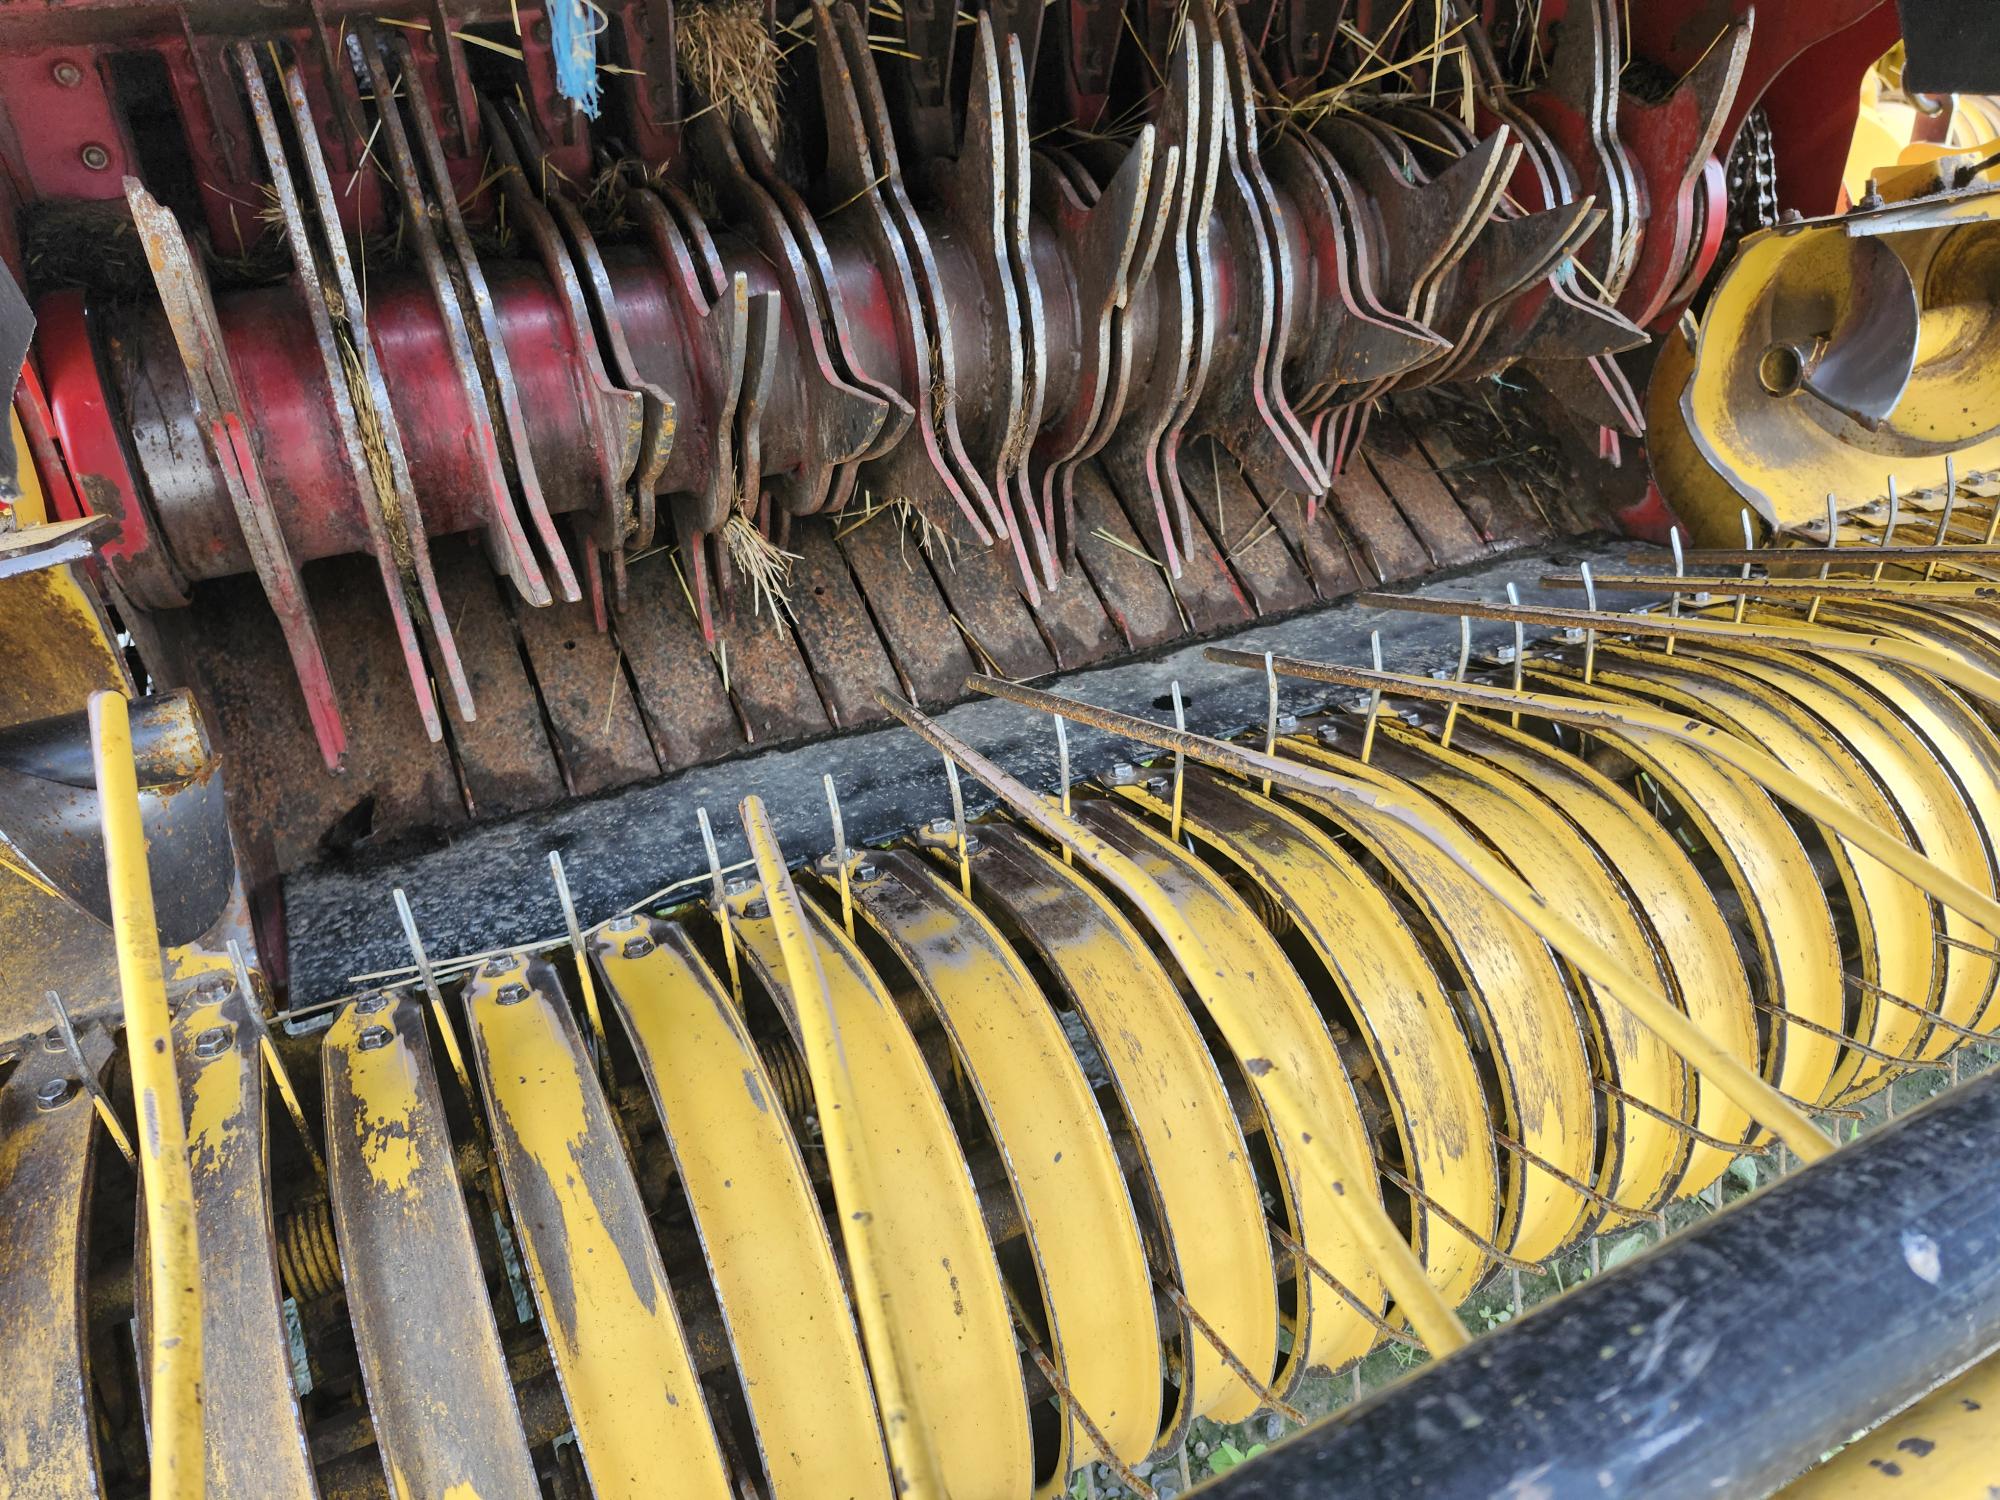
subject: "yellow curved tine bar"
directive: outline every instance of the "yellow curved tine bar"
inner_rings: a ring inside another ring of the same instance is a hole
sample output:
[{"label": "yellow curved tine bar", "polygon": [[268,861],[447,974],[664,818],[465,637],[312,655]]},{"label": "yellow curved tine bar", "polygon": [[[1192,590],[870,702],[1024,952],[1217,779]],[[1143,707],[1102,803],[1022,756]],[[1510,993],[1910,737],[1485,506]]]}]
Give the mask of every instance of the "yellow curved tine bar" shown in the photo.
[{"label": "yellow curved tine bar", "polygon": [[[911,850],[884,850],[870,856],[851,881],[855,909],[895,954],[936,1012],[998,1148],[1020,1207],[1047,1324],[1047,1350],[1075,1401],[1123,1461],[1138,1462],[1150,1451],[1160,1424],[1159,1342],[1149,1273],[1126,1183],[1101,1113],[1060,1023],[1027,969],[983,913]],[[1071,1448],[1092,1441],[1064,1410],[1053,1473],[1043,1475],[1042,1494],[1064,1483],[1071,1468]]]},{"label": "yellow curved tine bar", "polygon": [[608,994],[637,1055],[688,1199],[742,1380],[753,1429],[776,1500],[809,1500],[822,1494],[885,1498],[892,1493],[878,1416],[859,1339],[827,1230],[775,1088],[728,990],[677,924],[634,918],[599,929],[590,942]]},{"label": "yellow curved tine bar", "polygon": [[615,1122],[553,969],[545,960],[502,957],[484,963],[467,979],[464,994],[473,1049],[520,1253],[594,1493],[633,1497],[657,1493],[661,1474],[672,1472],[677,1493],[699,1500],[728,1500],[733,1491],[647,1213]]}]

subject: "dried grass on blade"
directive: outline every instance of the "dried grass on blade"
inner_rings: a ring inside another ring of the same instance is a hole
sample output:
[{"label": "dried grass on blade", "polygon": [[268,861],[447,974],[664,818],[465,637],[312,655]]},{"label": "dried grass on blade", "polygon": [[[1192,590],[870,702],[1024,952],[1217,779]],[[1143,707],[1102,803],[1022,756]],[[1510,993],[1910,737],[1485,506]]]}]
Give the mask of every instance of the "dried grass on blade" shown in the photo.
[{"label": "dried grass on blade", "polygon": [[765,26],[763,6],[756,0],[715,0],[682,8],[676,19],[676,48],[683,76],[708,106],[742,111],[768,147],[775,150],[779,134],[778,94],[781,53],[777,40]]},{"label": "dried grass on blade", "polygon": [[790,610],[788,590],[793,564],[801,559],[799,554],[784,551],[763,534],[748,517],[740,513],[731,514],[724,528],[724,538],[732,560],[750,582],[754,616],[761,612],[764,602],[768,600],[773,621],[779,623]]}]

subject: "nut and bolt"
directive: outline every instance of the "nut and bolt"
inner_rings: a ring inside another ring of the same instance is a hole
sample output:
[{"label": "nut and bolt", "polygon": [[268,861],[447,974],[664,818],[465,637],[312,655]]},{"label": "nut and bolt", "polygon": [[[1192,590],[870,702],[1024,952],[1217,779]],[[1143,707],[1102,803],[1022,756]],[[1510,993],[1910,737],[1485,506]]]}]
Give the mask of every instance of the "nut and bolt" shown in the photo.
[{"label": "nut and bolt", "polygon": [[354,1001],[354,1010],[359,1014],[375,1014],[387,1007],[391,998],[384,992],[377,990],[364,993]]},{"label": "nut and bolt", "polygon": [[633,959],[640,958],[652,952],[655,945],[649,937],[641,935],[628,938],[621,949],[622,956]]},{"label": "nut and bolt", "polygon": [[955,826],[950,819],[942,818],[933,818],[926,826],[926,833],[933,838],[949,840],[955,838]]},{"label": "nut and bolt", "polygon": [[1111,767],[1107,778],[1111,786],[1120,787],[1135,785],[1139,779],[1136,768],[1131,763],[1119,762]]},{"label": "nut and bolt", "polygon": [[357,1049],[361,1051],[377,1050],[389,1044],[394,1034],[387,1028],[380,1026],[371,1026],[362,1030],[357,1039]]},{"label": "nut and bolt", "polygon": [[515,967],[515,960],[505,955],[487,960],[482,966],[481,971],[486,978],[497,978],[506,975]]},{"label": "nut and bolt", "polygon": [[496,994],[496,1001],[505,1007],[517,1004],[527,999],[530,993],[528,986],[520,983],[511,983],[500,987]]},{"label": "nut and bolt", "polygon": [[1332,724],[1323,723],[1315,727],[1315,736],[1318,743],[1323,746],[1330,747],[1337,745],[1340,737],[1337,727]]},{"label": "nut and bolt", "polygon": [[86,168],[93,171],[103,171],[109,167],[111,160],[110,152],[103,145],[93,142],[82,146],[79,153],[79,159]]},{"label": "nut and bolt", "polygon": [[1146,790],[1156,796],[1164,797],[1169,794],[1171,787],[1170,781],[1166,776],[1154,775],[1147,778],[1145,782]]},{"label": "nut and bolt", "polygon": [[74,1097],[77,1087],[75,1081],[68,1078],[59,1077],[46,1080],[38,1088],[35,1095],[39,1109],[46,1111],[58,1108]]},{"label": "nut and bolt", "polygon": [[201,979],[195,987],[195,994],[203,1000],[212,1001],[222,999],[235,991],[236,983],[233,976],[220,973],[213,973]]},{"label": "nut and bolt", "polygon": [[195,1057],[203,1059],[212,1059],[222,1054],[228,1047],[231,1037],[231,1028],[218,1026],[204,1029],[196,1036],[193,1046]]},{"label": "nut and bolt", "polygon": [[604,923],[602,930],[609,933],[625,933],[635,931],[639,925],[638,915],[629,913],[613,917]]},{"label": "nut and bolt", "polygon": [[1282,734],[1295,732],[1298,730],[1300,721],[1296,713],[1288,712],[1281,712],[1277,719],[1277,731]]},{"label": "nut and bolt", "polygon": [[51,67],[51,76],[58,85],[65,88],[76,88],[83,80],[83,69],[75,62],[68,60],[59,60]]}]

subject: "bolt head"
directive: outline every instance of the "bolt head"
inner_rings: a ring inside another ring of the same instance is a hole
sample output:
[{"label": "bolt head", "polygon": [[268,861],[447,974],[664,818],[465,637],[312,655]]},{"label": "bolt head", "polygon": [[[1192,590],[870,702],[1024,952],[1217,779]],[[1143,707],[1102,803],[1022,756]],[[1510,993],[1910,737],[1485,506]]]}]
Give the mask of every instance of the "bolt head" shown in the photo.
[{"label": "bolt head", "polygon": [[763,920],[769,916],[769,906],[767,901],[761,896],[748,901],[744,907],[744,915],[746,919],[755,920]]},{"label": "bolt head", "polygon": [[863,860],[855,865],[852,874],[854,879],[858,881],[865,881],[875,879],[878,873],[878,868],[874,863]]},{"label": "bolt head", "polygon": [[926,826],[926,832],[932,837],[944,839],[952,838],[955,833],[955,827],[951,820],[943,818],[934,818]]},{"label": "bolt head", "polygon": [[744,895],[754,888],[755,882],[746,878],[735,877],[728,880],[724,887],[724,896],[732,898]]},{"label": "bolt head", "polygon": [[629,938],[623,945],[621,952],[624,957],[634,959],[642,957],[653,951],[655,945],[650,938],[642,935]]},{"label": "bolt head", "polygon": [[86,168],[93,171],[103,171],[109,167],[111,159],[109,151],[103,145],[94,142],[85,144],[80,150],[79,159]]},{"label": "bolt head", "polygon": [[511,958],[502,956],[487,960],[482,966],[481,971],[485,977],[496,978],[506,975],[515,967],[515,961]]},{"label": "bolt head", "polygon": [[1318,743],[1324,746],[1335,746],[1339,740],[1339,734],[1336,726],[1322,723],[1316,727],[1315,734]]},{"label": "bolt head", "polygon": [[42,1035],[42,1043],[45,1050],[54,1053],[65,1051],[65,1043],[58,1028],[51,1027]]},{"label": "bolt head", "polygon": [[220,1055],[227,1049],[232,1032],[226,1027],[209,1027],[199,1033],[194,1041],[193,1050],[196,1057],[209,1060]]},{"label": "bolt head", "polygon": [[213,973],[202,978],[195,987],[195,993],[202,999],[212,1001],[220,999],[232,993],[236,987],[236,982],[232,975]]},{"label": "bolt head", "polygon": [[357,1040],[357,1050],[366,1051],[377,1050],[387,1045],[392,1039],[393,1034],[384,1026],[369,1026],[361,1031]]},{"label": "bolt head", "polygon": [[75,88],[82,82],[83,74],[81,67],[75,62],[68,60],[59,60],[51,67],[51,76],[58,85],[65,88]]},{"label": "bolt head", "polygon": [[613,933],[625,933],[635,931],[639,926],[639,919],[636,914],[624,914],[612,918],[605,922],[602,930]]},{"label": "bolt head", "polygon": [[390,1005],[390,997],[384,992],[377,990],[367,992],[359,996],[354,1003],[356,1013],[365,1015],[378,1013]]},{"label": "bolt head", "polygon": [[500,987],[496,994],[497,1002],[502,1005],[515,1005],[528,998],[530,991],[526,985],[518,983],[511,983]]},{"label": "bolt head", "polygon": [[1277,717],[1277,730],[1282,734],[1296,732],[1299,727],[1299,719],[1296,713],[1282,712]]},{"label": "bolt head", "polygon": [[77,1086],[73,1079],[59,1077],[45,1080],[36,1091],[37,1105],[42,1110],[53,1110],[68,1102],[75,1094]]},{"label": "bolt head", "polygon": [[1139,780],[1136,768],[1129,763],[1119,762],[1111,767],[1108,778],[1111,785],[1118,787],[1135,785]]}]

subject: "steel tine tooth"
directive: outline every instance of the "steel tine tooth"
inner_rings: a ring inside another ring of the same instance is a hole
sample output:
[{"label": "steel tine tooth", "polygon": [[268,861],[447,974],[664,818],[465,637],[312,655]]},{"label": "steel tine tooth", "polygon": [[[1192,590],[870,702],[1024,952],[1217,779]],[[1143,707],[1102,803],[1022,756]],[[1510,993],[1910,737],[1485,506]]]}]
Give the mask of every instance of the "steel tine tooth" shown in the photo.
[{"label": "steel tine tooth", "polygon": [[[1755,551],[1757,547],[1751,513],[1748,507],[1742,507],[1740,514],[1745,551]],[[1738,597],[1734,610],[1734,618],[1739,624],[1744,620],[1748,601],[1747,595]],[[1741,567],[1741,579],[1747,582],[1751,578],[1753,565],[1747,558]],[[1835,538],[1829,538],[1829,547],[1836,544]]]},{"label": "steel tine tooth", "polygon": [[[1170,826],[1170,834],[1175,843],[1181,842],[1182,817],[1183,813],[1185,760],[1183,752],[1177,748],[1174,754],[1174,764]],[[1170,685],[1171,696],[1176,729],[1185,732],[1186,724],[1184,704],[1180,683],[1176,678]]]},{"label": "steel tine tooth", "polygon": [[[1888,476],[1888,516],[1880,546],[1885,547],[1892,546],[1900,518],[1900,494],[1895,476]],[[1872,579],[1877,582],[1882,578],[1885,564],[1878,561],[1873,568]]]},{"label": "steel tine tooth", "polygon": [[300,1101],[272,1037],[241,946],[235,938],[227,939],[226,947],[243,1001],[245,1016],[256,1036],[262,1060],[276,1087],[319,1181],[324,1187],[328,1180],[324,1159],[310,1129]]},{"label": "steel tine tooth", "polygon": [[832,827],[834,860],[838,873],[842,905],[843,928],[850,939],[854,937],[854,924],[851,869],[842,812],[833,776],[827,772],[822,779]]},{"label": "steel tine tooth", "polygon": [[[1465,681],[1469,666],[1471,643],[1469,616],[1461,614],[1459,618],[1460,648],[1455,673],[1455,680],[1461,682]],[[1442,748],[1449,748],[1457,716],[1458,704],[1454,703],[1448,706],[1440,741]]]},{"label": "steel tine tooth", "polygon": [[[1837,497],[1832,491],[1826,495],[1826,527],[1829,551],[1838,547],[1839,521]],[[1812,597],[1806,616],[1807,624],[1816,623],[1822,603],[1821,596],[1816,594]],[[1821,564],[1818,577],[1823,581],[1829,578],[1832,564],[1830,560]]]},{"label": "steel tine tooth", "polygon": [[612,1080],[608,1038],[581,927],[577,915],[565,867],[559,852],[551,850],[548,855],[548,865],[562,911],[569,943],[575,960],[597,1063],[605,1081],[608,1085]]},{"label": "steel tine tooth", "polygon": [[710,819],[704,806],[695,811],[708,865],[711,890],[711,906],[720,928],[727,970],[733,997],[740,1006],[743,996],[739,964],[728,902],[725,877]]},{"label": "steel tine tooth", "polygon": [[[1275,756],[1279,711],[1279,692],[1278,679],[1273,664],[1273,653],[1267,650],[1264,654],[1267,694],[1267,715],[1264,753]],[[1272,788],[1271,780],[1267,777],[1261,780],[1261,791],[1268,796]]]},{"label": "steel tine tooth", "polygon": [[44,992],[65,1050],[78,1073],[80,1082],[90,1095],[96,1112],[129,1167],[137,1171],[137,1157],[131,1141],[96,1073],[86,1061],[69,1015],[59,993],[52,988]]},{"label": "steel tine tooth", "polygon": [[[1685,560],[1680,527],[1676,525],[1670,528],[1670,543],[1674,560],[1674,570],[1676,578],[1686,577]],[[1670,616],[1675,619],[1680,617],[1682,597],[1678,589],[1671,594],[1669,609]],[[1676,635],[1670,633],[1665,640],[1665,654],[1672,655],[1675,649]],[[1518,604],[1518,595],[1510,590],[1510,603]],[[1516,630],[1522,628],[1517,621]]]},{"label": "steel tine tooth", "polygon": [[[1947,455],[1945,461],[1945,499],[1933,544],[1940,547],[1946,544],[1958,497],[1955,461],[1955,455]],[[1927,582],[1935,578],[1938,562],[1934,557],[1925,567],[1924,577]]]},{"label": "steel tine tooth", "polygon": [[[1513,622],[1514,636],[1514,653],[1512,677],[1513,692],[1520,692],[1523,688],[1526,650],[1524,621],[1517,619]],[[1505,586],[1510,605],[1517,609],[1520,605],[1518,586],[1511,581]],[[1511,726],[1518,729],[1520,721],[1519,710],[1511,712]]]},{"label": "steel tine tooth", "polygon": [[[1585,631],[1585,657],[1583,673],[1583,679],[1586,684],[1593,682],[1597,635],[1595,628],[1586,626]],[[1586,608],[1593,615],[1597,614],[1598,606],[1594,581],[1589,563],[1582,563],[1579,569],[1586,598]],[[1462,672],[1459,680],[1464,681]]]},{"label": "steel tine tooth", "polygon": [[[1071,766],[1066,720],[1059,714],[1052,714],[1058,750],[1060,807],[1064,817],[1070,816],[1072,811],[1071,788]],[[1065,843],[1061,849],[1065,864],[1074,864],[1073,850]]]},{"label": "steel tine tooth", "polygon": [[961,783],[957,763],[950,755],[946,753],[944,760],[952,807],[955,850],[962,895],[969,900],[972,894],[967,825]]},{"label": "steel tine tooth", "polygon": [[[1382,694],[1378,687],[1370,692],[1360,758],[1365,765],[1370,761]],[[1375,670],[1379,673],[1385,669],[1379,630],[1370,630],[1371,655]]]}]

